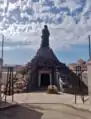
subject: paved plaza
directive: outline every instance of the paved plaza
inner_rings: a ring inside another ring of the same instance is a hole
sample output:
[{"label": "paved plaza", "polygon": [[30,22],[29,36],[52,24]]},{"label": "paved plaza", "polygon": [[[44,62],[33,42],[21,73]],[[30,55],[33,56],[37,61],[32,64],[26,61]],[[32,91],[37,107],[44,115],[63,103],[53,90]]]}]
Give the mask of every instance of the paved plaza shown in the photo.
[{"label": "paved plaza", "polygon": [[75,109],[71,107],[65,106],[67,105],[57,104],[28,104],[24,103],[24,104],[17,105],[16,107],[10,108],[7,110],[2,111],[0,117],[1,115],[1,119],[91,119],[91,112],[79,110]]},{"label": "paved plaza", "polygon": [[[56,95],[44,93],[26,93],[24,94],[15,94],[14,97],[14,102],[18,103],[17,104],[16,106],[12,106],[12,107],[2,111],[0,111],[0,116],[2,117],[1,119],[31,119],[64,119],[90,119],[91,117],[91,112],[88,110],[89,106],[88,98],[86,95],[85,100],[86,100],[85,104],[82,104],[81,98],[78,95],[77,98],[77,103],[75,106],[74,101],[74,95],[62,94]],[[7,99],[10,104],[11,102],[11,98],[9,95]]]},{"label": "paved plaza", "polygon": [[[81,96],[77,96],[77,103],[75,106],[75,96],[70,94],[62,93],[61,93],[57,95],[53,94],[49,94],[40,92],[36,92],[34,93],[30,93],[16,94],[14,96],[14,101],[20,104],[23,103],[39,104],[65,104],[73,106],[79,108],[85,109],[89,109],[89,102],[88,98],[89,100],[88,96],[86,96],[84,97],[85,101],[84,105],[81,99]],[[7,99],[10,103],[12,98],[10,96],[9,95],[7,98]]]}]

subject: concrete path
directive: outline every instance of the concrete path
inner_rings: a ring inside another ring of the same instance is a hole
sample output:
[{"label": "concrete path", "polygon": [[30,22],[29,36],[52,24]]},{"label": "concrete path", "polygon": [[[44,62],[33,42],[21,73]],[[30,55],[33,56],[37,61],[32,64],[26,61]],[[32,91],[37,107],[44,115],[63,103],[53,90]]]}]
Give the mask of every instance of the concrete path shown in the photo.
[{"label": "concrete path", "polygon": [[10,107],[8,110],[5,110],[0,113],[1,115],[0,114],[1,119],[91,119],[91,113],[87,111],[78,110],[71,107],[66,106],[61,104],[30,104],[26,103],[28,104],[21,104],[16,107],[11,109]]},{"label": "concrete path", "polygon": [[[57,95],[44,93],[25,93],[23,94],[15,94],[14,97],[14,101],[20,104],[24,103],[29,104],[65,104],[76,107],[77,108],[84,109],[88,109],[89,111],[89,103],[88,98],[86,95],[85,100],[86,100],[84,105],[83,103],[80,96],[77,96],[77,104],[75,104],[75,99],[74,95],[64,94]],[[11,102],[11,98],[9,95],[7,99],[10,103]]]},{"label": "concrete path", "polygon": [[[74,102],[74,95],[63,94],[57,95],[50,94],[44,93],[27,93],[23,94],[15,94],[14,97],[14,101],[19,104],[15,107],[9,108],[6,110],[0,110],[0,115],[1,119],[91,119],[91,112],[90,112],[87,110],[82,110],[84,109],[88,109],[89,105],[89,103],[87,100],[83,105],[81,99],[78,95],[77,100],[78,104],[75,105]],[[12,102],[11,99],[12,99],[11,96],[8,96],[7,98],[8,102]],[[89,99],[87,98],[89,97],[85,97],[85,100]],[[79,109],[80,108],[82,109]]]}]

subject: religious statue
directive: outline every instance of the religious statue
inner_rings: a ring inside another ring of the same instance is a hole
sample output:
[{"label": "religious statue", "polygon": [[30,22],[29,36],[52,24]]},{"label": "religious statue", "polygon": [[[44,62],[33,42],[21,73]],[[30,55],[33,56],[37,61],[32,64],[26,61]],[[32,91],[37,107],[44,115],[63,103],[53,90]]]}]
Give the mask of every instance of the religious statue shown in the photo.
[{"label": "religious statue", "polygon": [[44,25],[44,29],[42,31],[42,40],[41,47],[49,47],[49,37],[50,35],[47,25]]}]

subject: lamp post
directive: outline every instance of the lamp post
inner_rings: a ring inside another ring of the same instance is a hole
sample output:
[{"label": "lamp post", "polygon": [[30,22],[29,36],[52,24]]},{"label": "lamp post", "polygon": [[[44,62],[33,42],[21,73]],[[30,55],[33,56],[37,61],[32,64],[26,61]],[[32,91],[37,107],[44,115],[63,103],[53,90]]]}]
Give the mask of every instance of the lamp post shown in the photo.
[{"label": "lamp post", "polygon": [[[77,77],[78,75],[81,79],[80,74],[81,76],[81,67],[82,66],[78,65],[76,67],[76,71]],[[78,91],[78,86],[81,90],[80,82],[77,82],[77,86],[76,88]],[[77,102],[77,95],[75,91],[75,105]]]},{"label": "lamp post", "polygon": [[2,76],[3,64],[3,52],[4,40],[4,36],[5,35],[1,34],[2,38],[2,40],[1,44],[2,42],[1,47],[1,52],[0,65],[0,103],[1,101],[1,84]]},{"label": "lamp post", "polygon": [[91,46],[90,42],[91,42],[90,38],[90,34],[88,37],[89,41],[89,59],[91,59]]},{"label": "lamp post", "polygon": [[90,43],[91,45],[90,40],[90,35],[88,36],[89,40],[89,59],[87,65],[88,76],[87,74],[88,78],[88,89],[89,101],[89,108],[91,111],[91,49],[90,45],[91,47]]}]

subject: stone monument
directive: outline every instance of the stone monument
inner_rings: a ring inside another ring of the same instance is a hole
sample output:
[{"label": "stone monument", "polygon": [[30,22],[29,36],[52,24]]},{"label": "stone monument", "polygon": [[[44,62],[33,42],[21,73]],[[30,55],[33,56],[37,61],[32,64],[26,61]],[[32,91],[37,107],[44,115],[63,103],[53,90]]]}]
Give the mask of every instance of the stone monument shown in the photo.
[{"label": "stone monument", "polygon": [[[59,80],[59,76],[57,75],[63,76],[61,75],[65,75],[66,79],[61,79],[65,81],[62,82],[66,82],[69,88],[70,84],[72,87],[73,88],[77,86],[78,88],[79,77],[77,77],[77,75],[70,70],[64,63],[60,62],[56,56],[51,48],[50,49],[49,41],[50,31],[49,33],[48,26],[46,25],[44,25],[44,29],[42,30],[42,34],[41,38],[42,38],[40,47],[37,52],[35,56],[33,58],[26,66],[27,72],[29,72],[28,77],[29,77],[28,82],[27,88],[29,92],[30,91],[33,90],[31,89],[38,90],[45,87],[47,88],[50,85],[56,85],[60,90]],[[85,84],[82,83],[82,81],[80,81],[84,87],[85,88],[86,88]],[[60,73],[57,73],[58,72]]]}]

